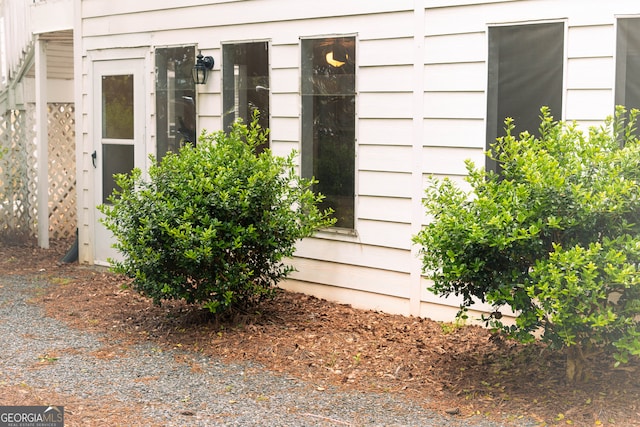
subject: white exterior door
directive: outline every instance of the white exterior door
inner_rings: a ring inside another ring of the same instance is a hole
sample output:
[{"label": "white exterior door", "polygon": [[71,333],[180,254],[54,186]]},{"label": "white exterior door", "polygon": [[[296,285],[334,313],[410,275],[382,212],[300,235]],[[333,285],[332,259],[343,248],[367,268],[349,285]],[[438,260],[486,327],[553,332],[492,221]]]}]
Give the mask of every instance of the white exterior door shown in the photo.
[{"label": "white exterior door", "polygon": [[[145,145],[145,104],[144,59],[125,59],[121,60],[95,61],[93,65],[93,72],[94,117],[93,121],[94,141],[92,159],[94,171],[95,207],[108,202],[107,199],[115,187],[114,174],[130,172],[134,167],[144,170],[147,156]],[[112,246],[114,239],[111,233],[99,221],[105,216],[96,209],[94,231],[95,264],[107,264],[110,259],[117,259],[121,257]]]}]

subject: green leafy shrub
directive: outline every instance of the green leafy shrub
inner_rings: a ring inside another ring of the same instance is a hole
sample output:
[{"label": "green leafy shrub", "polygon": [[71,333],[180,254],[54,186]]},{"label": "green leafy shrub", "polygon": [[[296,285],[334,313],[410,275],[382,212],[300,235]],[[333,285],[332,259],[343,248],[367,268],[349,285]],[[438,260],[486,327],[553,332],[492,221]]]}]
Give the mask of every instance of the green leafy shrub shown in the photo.
[{"label": "green leafy shrub", "polygon": [[183,299],[190,303],[201,303],[212,312],[250,305],[273,293],[274,286],[294,269],[283,262],[293,254],[295,243],[320,228],[331,226],[330,211],[321,211],[316,207],[323,197],[310,191],[313,181],[300,178],[296,173],[293,152],[287,158],[275,156],[268,150],[257,155],[255,149],[267,139],[256,118],[250,126],[237,122],[229,133],[202,134],[196,147],[186,146],[177,154],[169,153],[149,170],[149,178],[145,180],[140,170],[136,169],[129,175],[117,175],[116,181],[119,188],[100,209],[105,215],[104,224],[116,237],[115,247],[124,257],[123,261],[111,260],[114,270],[132,277],[134,288],[158,303],[165,299]]},{"label": "green leafy shrub", "polygon": [[[497,311],[484,319],[489,324],[522,341],[533,341],[537,333],[557,348],[568,348],[567,376],[571,379],[583,379],[587,373],[584,369],[587,353],[611,350],[620,363],[640,354],[640,145],[633,129],[637,111],[627,112],[620,106],[614,117],[608,118],[602,127],[589,129],[587,136],[573,123],[555,122],[546,107],[542,109],[541,125],[537,139],[526,131],[517,136],[511,134],[514,127],[511,119],[506,120],[506,136],[499,138],[489,154],[501,167],[500,173],[488,172],[467,162],[469,193],[462,190],[449,179],[432,179],[425,195],[424,203],[432,220],[413,240],[421,246],[424,272],[434,281],[430,290],[439,295],[460,295],[464,298],[459,315],[464,316],[467,308],[477,300],[491,304]],[[516,313],[515,326],[502,324],[500,311],[505,305]]]}]

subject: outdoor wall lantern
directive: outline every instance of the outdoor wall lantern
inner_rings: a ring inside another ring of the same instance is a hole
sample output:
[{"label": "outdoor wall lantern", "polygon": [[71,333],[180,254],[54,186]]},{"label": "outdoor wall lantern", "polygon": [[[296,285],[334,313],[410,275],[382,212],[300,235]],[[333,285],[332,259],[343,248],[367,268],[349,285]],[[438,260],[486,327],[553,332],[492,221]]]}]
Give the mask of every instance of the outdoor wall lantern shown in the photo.
[{"label": "outdoor wall lantern", "polygon": [[192,71],[193,76],[193,80],[195,84],[205,84],[207,80],[207,71],[212,69],[214,65],[214,61],[213,57],[209,56],[203,56],[201,52],[197,56],[197,60]]}]

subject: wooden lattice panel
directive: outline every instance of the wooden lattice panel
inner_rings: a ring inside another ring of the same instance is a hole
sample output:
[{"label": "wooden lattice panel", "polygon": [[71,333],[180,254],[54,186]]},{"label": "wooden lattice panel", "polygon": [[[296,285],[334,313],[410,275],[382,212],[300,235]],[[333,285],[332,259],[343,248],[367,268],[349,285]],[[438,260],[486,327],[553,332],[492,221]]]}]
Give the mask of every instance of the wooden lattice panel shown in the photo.
[{"label": "wooden lattice panel", "polygon": [[[4,153],[0,161],[0,239],[21,240],[37,236],[37,194],[38,186],[37,171],[39,166],[38,159],[37,141],[35,131],[35,104],[29,104],[25,110],[12,110],[0,116],[0,145]],[[75,121],[73,104],[50,104],[48,108],[49,158],[48,194],[49,198],[49,237],[56,239],[74,237],[76,229],[75,165]]]},{"label": "wooden lattice panel", "polygon": [[74,104],[48,104],[49,160],[49,223],[50,237],[56,239],[74,237],[77,225],[76,217],[77,213],[76,206],[76,182],[75,175],[76,171],[75,156],[75,127]]},{"label": "wooden lattice panel", "polygon": [[25,130],[26,114],[19,110],[11,110],[6,112],[1,116],[0,131],[0,143],[2,147],[3,155],[0,161],[0,238],[12,240],[21,240],[33,235],[32,221],[30,221],[30,199],[29,195],[30,177],[29,158],[30,147],[27,141]]}]

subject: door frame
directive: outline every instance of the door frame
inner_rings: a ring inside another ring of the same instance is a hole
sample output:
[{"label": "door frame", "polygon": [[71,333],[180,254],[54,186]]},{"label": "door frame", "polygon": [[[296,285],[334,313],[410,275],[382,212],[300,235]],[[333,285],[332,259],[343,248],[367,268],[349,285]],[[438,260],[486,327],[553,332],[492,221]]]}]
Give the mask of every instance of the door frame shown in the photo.
[{"label": "door frame", "polygon": [[[90,241],[93,263],[99,265],[109,265],[109,259],[120,259],[119,253],[110,246],[115,242],[112,236],[100,222],[101,214],[96,207],[102,203],[102,109],[101,78],[105,75],[115,75],[134,74],[134,142],[134,166],[141,169],[145,176],[148,169],[148,153],[154,153],[149,141],[150,119],[150,103],[151,96],[148,90],[148,79],[147,72],[149,68],[150,54],[148,49],[132,49],[125,52],[101,52],[90,59],[90,65],[91,75],[90,79],[91,113],[93,117],[90,121],[92,138],[89,138],[87,149],[88,164],[86,168],[92,177],[89,196],[90,206]],[[91,154],[96,151],[96,167],[93,166]]]}]

